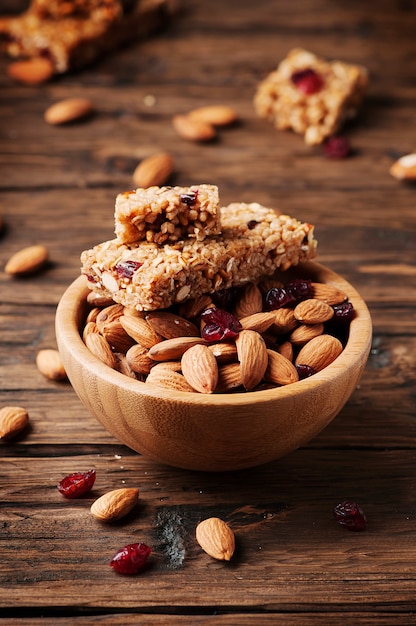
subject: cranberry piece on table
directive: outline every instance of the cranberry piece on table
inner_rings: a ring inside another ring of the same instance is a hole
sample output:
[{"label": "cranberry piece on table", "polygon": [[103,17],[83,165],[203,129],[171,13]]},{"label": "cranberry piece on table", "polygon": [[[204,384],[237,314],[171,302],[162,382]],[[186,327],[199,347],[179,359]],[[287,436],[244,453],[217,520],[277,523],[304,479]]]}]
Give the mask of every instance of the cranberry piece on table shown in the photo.
[{"label": "cranberry piece on table", "polygon": [[352,531],[364,531],[367,527],[367,520],[363,510],[355,501],[349,500],[345,500],[334,507],[334,515],[337,522],[341,525]]},{"label": "cranberry piece on table", "polygon": [[327,139],[323,146],[323,149],[326,156],[333,159],[343,159],[349,156],[351,152],[351,146],[348,140],[344,137],[334,136]]},{"label": "cranberry piece on table", "polygon": [[220,308],[209,308],[202,313],[201,318],[205,325],[202,330],[201,333],[202,338],[210,342],[228,341],[236,338],[238,335],[242,327],[238,319],[230,313]]},{"label": "cranberry piece on table", "polygon": [[66,476],[58,483],[57,487],[60,493],[65,497],[71,499],[79,498],[91,490],[94,484],[96,477],[96,470],[90,470],[86,472],[78,472]]},{"label": "cranberry piece on table", "polygon": [[144,543],[133,543],[125,546],[116,553],[109,564],[119,573],[129,575],[136,574],[146,563],[152,551],[151,548]]},{"label": "cranberry piece on table", "polygon": [[301,70],[297,71],[292,74],[291,79],[293,83],[297,88],[300,91],[307,95],[311,95],[317,93],[323,89],[324,82],[321,76],[311,68]]}]

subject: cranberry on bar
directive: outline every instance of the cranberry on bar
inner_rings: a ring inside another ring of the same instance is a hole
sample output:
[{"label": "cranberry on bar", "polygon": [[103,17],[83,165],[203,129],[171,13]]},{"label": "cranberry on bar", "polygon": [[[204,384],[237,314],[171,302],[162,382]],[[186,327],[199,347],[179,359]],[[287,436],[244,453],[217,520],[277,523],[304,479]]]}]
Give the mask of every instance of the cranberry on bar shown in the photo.
[{"label": "cranberry on bar", "polygon": [[309,145],[321,144],[329,137],[338,132],[345,122],[356,115],[363,98],[364,92],[368,82],[367,70],[361,66],[338,61],[329,62],[304,49],[293,49],[274,71],[269,74],[258,86],[254,100],[254,105],[258,115],[269,120],[280,130],[290,129],[304,136],[305,142]]},{"label": "cranberry on bar", "polygon": [[188,187],[161,187],[153,186],[145,189],[141,188],[117,195],[115,206],[115,233],[120,243],[129,244],[141,241],[153,242],[160,245],[168,243],[174,243],[188,237],[201,241],[207,236],[218,235],[221,231],[218,188],[214,185],[201,184]]}]

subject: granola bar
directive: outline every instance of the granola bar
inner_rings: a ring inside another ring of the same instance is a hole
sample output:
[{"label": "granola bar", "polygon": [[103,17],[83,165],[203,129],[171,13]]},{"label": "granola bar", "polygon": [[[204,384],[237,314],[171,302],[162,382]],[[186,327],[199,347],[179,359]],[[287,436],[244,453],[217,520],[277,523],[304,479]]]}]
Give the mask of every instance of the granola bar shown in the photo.
[{"label": "granola bar", "polygon": [[304,135],[305,142],[310,145],[319,144],[338,131],[346,120],[355,116],[361,103],[368,78],[366,69],[361,66],[349,64],[339,61],[328,62],[312,53],[302,49],[293,49],[279,65],[277,69],[268,75],[259,85],[254,100],[254,105],[258,115],[274,123],[278,130],[291,129],[296,133]]},{"label": "granola bar", "polygon": [[211,185],[203,184],[189,187],[161,187],[153,186],[146,189],[139,188],[134,191],[119,194],[116,199],[115,210],[115,233],[120,242],[128,244],[144,240],[158,244],[171,243],[190,236],[202,241],[207,236],[221,233],[218,187]]},{"label": "granola bar", "polygon": [[88,285],[94,292],[107,296],[129,308],[140,310],[152,310],[164,308],[200,295],[258,280],[261,276],[272,276],[278,268],[283,270],[316,256],[316,243],[313,226],[285,215],[279,215],[273,210],[256,203],[234,203],[220,209],[222,234],[205,237],[203,242],[190,238],[160,247],[155,243],[144,242],[127,245],[116,239],[99,244],[81,254],[82,272],[88,279]]},{"label": "granola bar", "polygon": [[99,56],[112,50],[127,42],[147,35],[162,25],[171,12],[171,0],[32,0],[28,9],[19,16],[0,19],[0,40],[4,49],[11,57],[46,58],[50,60],[53,73],[58,74],[82,67],[96,60]]}]

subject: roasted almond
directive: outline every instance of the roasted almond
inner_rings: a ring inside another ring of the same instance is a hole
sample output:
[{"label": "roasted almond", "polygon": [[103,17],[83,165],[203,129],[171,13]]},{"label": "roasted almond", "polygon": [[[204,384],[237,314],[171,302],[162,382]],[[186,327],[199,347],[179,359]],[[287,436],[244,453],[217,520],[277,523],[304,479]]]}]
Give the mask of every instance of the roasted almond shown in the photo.
[{"label": "roasted almond", "polygon": [[235,306],[235,315],[239,318],[243,318],[262,311],[263,304],[262,299],[262,293],[255,283],[248,283],[241,291],[239,298]]},{"label": "roasted almond", "polygon": [[100,332],[104,331],[105,325],[119,319],[124,313],[124,308],[122,304],[114,304],[109,305],[100,310],[96,318],[96,322]]},{"label": "roasted almond", "polygon": [[264,340],[260,334],[251,330],[241,330],[236,340],[236,345],[238,358],[240,365],[241,380],[246,390],[250,390],[257,386],[262,379],[266,370],[268,362],[268,355],[266,345]]},{"label": "roasted almond", "polygon": [[7,70],[8,75],[15,80],[24,84],[31,85],[35,85],[43,83],[51,79],[54,73],[54,69],[50,60],[44,57],[36,57],[32,59],[15,61],[8,65]]},{"label": "roasted almond", "polygon": [[268,382],[271,382],[280,385],[287,385],[298,381],[299,379],[298,373],[294,364],[281,354],[273,350],[268,350],[268,364],[263,378]]},{"label": "roasted almond", "polygon": [[258,333],[262,333],[266,331],[271,327],[275,320],[275,314],[274,310],[269,312],[264,312],[254,313],[246,317],[240,318],[240,323],[243,329],[257,331]]},{"label": "roasted almond", "polygon": [[340,355],[343,350],[342,343],[334,336],[326,334],[323,334],[310,340],[307,344],[302,347],[297,356],[295,362],[298,365],[308,365],[317,372],[320,371],[329,365]]},{"label": "roasted almond", "polygon": [[110,298],[101,294],[99,294],[93,291],[89,291],[88,295],[87,296],[87,303],[94,307],[104,307],[109,306],[115,302]]},{"label": "roasted almond", "polygon": [[6,440],[11,439],[18,435],[27,426],[29,419],[28,412],[24,408],[16,406],[7,406],[0,409],[0,440]]},{"label": "roasted almond", "polygon": [[30,274],[35,272],[45,265],[48,259],[48,250],[42,245],[35,245],[26,247],[13,254],[6,264],[5,268],[5,272],[11,275],[21,275]]},{"label": "roasted almond", "polygon": [[416,153],[411,153],[403,156],[399,159],[391,166],[390,170],[390,174],[397,179],[402,180],[416,180]]},{"label": "roasted almond", "polygon": [[149,356],[156,361],[163,361],[176,360],[181,358],[185,351],[194,345],[199,344],[206,344],[207,342],[200,337],[180,337],[176,338],[161,341],[153,346],[149,350]]},{"label": "roasted almond", "polygon": [[218,380],[217,387],[215,391],[218,393],[222,393],[234,390],[242,386],[241,372],[239,363],[229,363],[219,367],[218,374]]},{"label": "roasted almond", "polygon": [[195,390],[186,380],[184,376],[180,373],[167,368],[152,368],[152,369],[146,379],[146,384],[182,392],[195,392]]},{"label": "roasted almond", "polygon": [[209,350],[213,353],[216,359],[219,364],[225,364],[237,361],[237,350],[234,344],[225,342],[223,343],[217,343],[208,345]]},{"label": "roasted almond", "polygon": [[202,120],[194,119],[187,115],[180,114],[174,116],[172,122],[175,130],[179,136],[186,140],[204,142],[212,140],[216,136],[216,132],[214,126]]},{"label": "roasted almond", "polygon": [[235,547],[235,535],[227,523],[218,517],[211,517],[200,522],[196,528],[196,540],[203,550],[210,556],[218,560],[230,561],[234,553]]},{"label": "roasted almond", "polygon": [[290,341],[286,341],[277,346],[277,351],[283,356],[287,359],[292,362],[293,360],[293,353],[294,355],[293,347],[292,343]]},{"label": "roasted almond", "polygon": [[138,343],[144,347],[149,348],[163,340],[162,336],[155,332],[145,319],[139,317],[127,316],[122,315],[119,319],[121,324],[127,333]]},{"label": "roasted almond", "polygon": [[75,121],[91,115],[94,110],[94,106],[91,100],[86,98],[67,98],[52,105],[45,111],[44,118],[47,123],[53,125],[59,125]]},{"label": "roasted almond", "polygon": [[286,334],[291,332],[298,326],[298,322],[294,315],[293,309],[285,308],[284,307],[272,312],[275,314],[275,319],[273,324],[270,328],[270,331],[278,335]]},{"label": "roasted almond", "polygon": [[153,186],[160,186],[166,183],[173,171],[174,167],[174,162],[172,156],[166,152],[161,152],[148,157],[142,160],[133,172],[133,183],[139,188],[147,188]]},{"label": "roasted almond", "polygon": [[301,324],[290,334],[289,339],[291,343],[295,346],[301,346],[305,344],[317,336],[321,335],[324,330],[324,325],[321,323],[317,324]]},{"label": "roasted almond", "polygon": [[47,378],[51,380],[65,380],[67,376],[59,351],[54,349],[41,349],[36,356],[36,364],[39,371]]},{"label": "roasted almond", "polygon": [[90,508],[91,514],[97,519],[101,521],[108,522],[119,520],[130,512],[138,502],[139,498],[139,488],[120,488],[106,493],[93,502]]},{"label": "roasted almond", "polygon": [[133,371],[140,374],[149,374],[151,369],[155,365],[155,361],[149,357],[147,348],[145,348],[138,344],[134,344],[126,353],[127,362]]},{"label": "roasted almond", "polygon": [[113,369],[117,369],[117,361],[115,356],[111,349],[110,345],[107,341],[101,334],[95,333],[88,333],[85,338],[85,343],[88,349],[101,361]]},{"label": "roasted almond", "polygon": [[232,107],[225,105],[208,105],[193,109],[188,114],[191,119],[202,121],[210,124],[214,126],[227,126],[233,124],[238,118],[238,114]]},{"label": "roasted almond", "polygon": [[307,324],[314,324],[323,323],[331,319],[334,315],[334,310],[330,305],[323,301],[318,299],[307,299],[298,303],[295,307],[293,312],[295,317],[299,322]]},{"label": "roasted almond", "polygon": [[313,297],[323,301],[330,305],[334,305],[339,304],[347,300],[347,295],[343,291],[332,285],[325,283],[316,283],[312,282],[313,293]]},{"label": "roasted almond", "polygon": [[153,330],[165,339],[170,339],[178,337],[195,337],[198,333],[198,328],[193,323],[182,317],[169,312],[160,311],[156,311],[146,315],[146,320]]},{"label": "roasted almond", "polygon": [[104,324],[102,328],[102,334],[106,339],[113,350],[120,352],[127,352],[135,344],[135,340],[126,332],[119,319],[116,319],[111,322]]},{"label": "roasted almond", "polygon": [[218,365],[215,356],[206,345],[198,344],[189,348],[183,355],[181,361],[182,373],[189,384],[197,391],[201,393],[213,393],[217,385],[218,379]]}]

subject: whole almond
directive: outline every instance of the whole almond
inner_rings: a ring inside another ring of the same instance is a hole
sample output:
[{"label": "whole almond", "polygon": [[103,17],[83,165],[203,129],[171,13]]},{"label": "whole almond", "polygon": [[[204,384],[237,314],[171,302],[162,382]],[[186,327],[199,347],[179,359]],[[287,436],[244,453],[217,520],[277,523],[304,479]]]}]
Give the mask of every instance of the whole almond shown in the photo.
[{"label": "whole almond", "polygon": [[286,341],[277,346],[277,351],[283,356],[291,362],[293,361],[293,355],[294,353],[293,346],[290,341]]},{"label": "whole almond", "polygon": [[296,357],[295,364],[308,365],[316,371],[320,371],[329,365],[340,355],[343,350],[342,343],[335,337],[327,334],[323,334],[312,339],[305,345],[301,349]]},{"label": "whole almond", "polygon": [[198,333],[198,329],[194,324],[182,317],[169,312],[160,311],[156,311],[146,315],[146,320],[153,330],[165,339],[170,339],[178,337],[195,337]]},{"label": "whole almond", "polygon": [[313,297],[323,301],[330,305],[334,305],[339,304],[347,300],[347,295],[343,291],[332,285],[325,283],[316,283],[312,282],[313,293]]},{"label": "whole almond", "polygon": [[243,329],[257,331],[258,333],[262,333],[269,329],[275,321],[275,311],[271,311],[269,312],[264,312],[254,313],[245,317],[239,319],[240,323]]},{"label": "whole almond", "polygon": [[204,142],[212,140],[217,134],[213,125],[201,120],[192,119],[190,116],[180,114],[174,116],[172,122],[175,130],[179,136],[187,140]]},{"label": "whole almond", "polygon": [[243,318],[262,311],[262,293],[256,284],[252,283],[248,283],[244,288],[235,306],[235,315],[239,318]]},{"label": "whole almond", "polygon": [[44,266],[48,259],[48,250],[42,245],[34,245],[23,248],[11,256],[5,267],[5,272],[11,275],[22,275],[34,273]]},{"label": "whole almond", "polygon": [[101,294],[99,294],[93,291],[89,291],[88,295],[87,296],[87,301],[89,305],[96,307],[104,307],[109,306],[115,302],[110,298]]},{"label": "whole almond", "polygon": [[295,366],[286,358],[281,354],[273,350],[268,350],[268,365],[264,377],[267,382],[271,382],[280,385],[284,385],[291,384],[298,381],[299,379],[298,373]]},{"label": "whole almond", "polygon": [[201,393],[213,393],[217,385],[218,379],[218,365],[215,356],[206,345],[197,344],[189,348],[183,355],[181,360],[182,372],[188,383],[197,391]]},{"label": "whole almond", "polygon": [[230,561],[234,553],[235,547],[235,535],[227,523],[218,517],[211,517],[200,522],[196,528],[196,540],[203,550],[210,556],[218,560]]},{"label": "whole almond", "polygon": [[397,179],[402,180],[416,180],[416,153],[412,153],[404,156],[399,159],[391,166],[390,170],[390,174]]},{"label": "whole almond", "polygon": [[324,330],[324,325],[321,323],[317,324],[301,324],[290,334],[289,339],[291,343],[295,346],[301,346],[305,344],[314,338],[322,334]]},{"label": "whole almond", "polygon": [[0,440],[6,440],[11,439],[18,435],[27,426],[29,419],[28,412],[24,408],[16,406],[7,406],[0,409]]},{"label": "whole almond", "polygon": [[117,359],[116,369],[121,373],[129,377],[130,378],[137,379],[136,373],[133,371],[128,362],[126,356],[122,353],[115,353],[116,361]]},{"label": "whole almond", "polygon": [[184,302],[180,306],[180,312],[181,316],[191,319],[196,317],[201,314],[203,310],[213,305],[211,297],[207,293],[194,299],[190,299]]},{"label": "whole almond", "polygon": [[83,330],[83,334],[82,335],[84,343],[85,343],[86,337],[89,333],[95,333],[100,334],[97,325],[94,321],[87,321],[85,325]]},{"label": "whole almond", "polygon": [[121,352],[125,352],[130,349],[133,345],[137,345],[132,337],[128,335],[121,323],[119,319],[115,319],[115,320],[109,323],[103,325],[102,334],[106,339],[111,347],[116,351]]},{"label": "whole almond", "polygon": [[92,332],[87,334],[85,338],[85,344],[90,351],[101,361],[113,369],[117,369],[117,361],[115,356],[111,349],[110,345],[104,337],[100,334]]},{"label": "whole almond", "polygon": [[285,308],[284,307],[277,310],[273,311],[275,315],[275,319],[273,324],[270,329],[271,332],[280,335],[284,335],[291,332],[298,326],[298,322],[294,315],[293,309]]},{"label": "whole almond", "polygon": [[191,119],[202,121],[210,124],[214,126],[227,126],[233,124],[238,118],[238,114],[232,107],[225,105],[208,105],[193,109],[188,114]]},{"label": "whole almond", "polygon": [[185,351],[194,345],[199,344],[206,344],[207,342],[200,337],[180,337],[176,338],[161,341],[153,346],[149,350],[149,356],[156,361],[163,361],[176,360],[181,358]]},{"label": "whole almond", "polygon": [[139,500],[139,488],[121,488],[106,493],[95,501],[90,508],[91,513],[97,520],[108,522],[118,520],[125,516],[132,510]]},{"label": "whole almond", "polygon": [[151,359],[148,355],[148,349],[143,347],[138,344],[134,344],[126,353],[126,358],[129,365],[134,372],[141,374],[149,374],[151,369],[155,365],[155,361]]},{"label": "whole almond", "polygon": [[140,188],[147,188],[153,186],[160,186],[166,183],[173,171],[174,167],[174,162],[172,156],[166,152],[162,152],[148,157],[142,160],[133,172],[133,181],[136,186]]},{"label": "whole almond", "polygon": [[44,57],[36,57],[32,59],[16,61],[11,63],[7,68],[7,74],[12,78],[24,84],[31,85],[35,85],[43,83],[49,80],[54,75],[54,69],[50,60]]},{"label": "whole almond", "polygon": [[163,340],[162,336],[155,332],[145,319],[139,317],[127,316],[123,315],[119,319],[122,326],[128,335],[134,339],[138,343],[144,347],[149,348]]},{"label": "whole almond", "polygon": [[237,359],[237,350],[234,344],[230,343],[215,343],[208,346],[209,350],[213,353],[216,359],[219,364],[225,364],[235,362]]},{"label": "whole almond", "polygon": [[101,311],[100,307],[93,307],[89,312],[86,318],[85,324],[89,324],[87,323],[92,322],[96,323],[96,320],[98,316]]},{"label": "whole almond", "polygon": [[105,325],[117,320],[124,314],[124,308],[122,304],[112,304],[107,306],[100,310],[96,318],[96,322],[100,332],[103,332]]},{"label": "whole almond", "polygon": [[307,299],[300,302],[296,305],[293,312],[296,319],[300,322],[307,324],[312,324],[323,323],[331,319],[334,315],[334,309],[328,304],[322,300],[311,298],[312,299]]},{"label": "whole almond", "polygon": [[241,380],[246,390],[252,390],[262,380],[268,364],[268,355],[266,345],[264,340],[260,334],[251,330],[241,330],[236,340],[237,353],[240,366]]},{"label": "whole almond", "polygon": [[67,375],[58,350],[52,349],[41,349],[36,356],[36,364],[39,371],[48,379],[57,381],[66,379]]},{"label": "whole almond", "polygon": [[44,118],[47,123],[53,125],[59,125],[75,121],[86,117],[94,112],[94,106],[91,100],[86,98],[67,98],[52,105],[45,111]]},{"label": "whole almond", "polygon": [[146,384],[182,392],[195,392],[195,390],[186,380],[184,376],[180,373],[167,368],[152,368],[152,369],[146,379]]},{"label": "whole almond", "polygon": [[217,387],[215,391],[219,393],[229,392],[242,386],[242,381],[240,367],[240,363],[229,363],[219,367],[218,374],[218,380]]}]

